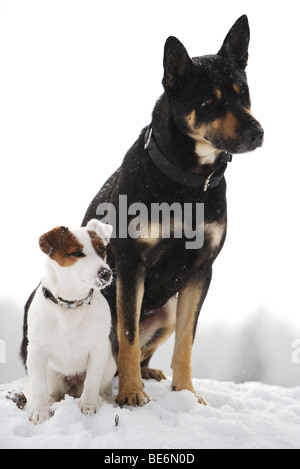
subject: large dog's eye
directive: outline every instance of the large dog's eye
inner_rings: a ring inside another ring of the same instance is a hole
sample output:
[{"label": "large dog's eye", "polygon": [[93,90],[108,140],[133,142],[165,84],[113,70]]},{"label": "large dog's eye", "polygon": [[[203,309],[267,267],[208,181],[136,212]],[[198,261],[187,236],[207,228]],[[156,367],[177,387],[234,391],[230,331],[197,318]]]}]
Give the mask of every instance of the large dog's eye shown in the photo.
[{"label": "large dog's eye", "polygon": [[247,86],[243,86],[242,88],[241,86],[240,94],[239,98],[242,105],[246,107],[250,107],[251,104],[250,99],[249,90]]},{"label": "large dog's eye", "polygon": [[213,104],[214,101],[213,98],[210,98],[206,99],[203,103],[202,101],[201,107],[211,106],[209,105]]},{"label": "large dog's eye", "polygon": [[85,254],[81,251],[76,251],[71,253],[67,256],[73,256],[78,258],[85,257]]}]

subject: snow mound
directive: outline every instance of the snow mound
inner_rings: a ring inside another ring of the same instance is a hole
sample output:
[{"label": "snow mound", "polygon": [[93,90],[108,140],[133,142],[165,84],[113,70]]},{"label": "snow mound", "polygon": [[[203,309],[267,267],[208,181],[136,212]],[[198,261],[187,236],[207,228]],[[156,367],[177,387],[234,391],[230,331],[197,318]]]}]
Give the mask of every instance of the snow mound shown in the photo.
[{"label": "snow mound", "polygon": [[300,388],[286,388],[254,382],[239,384],[209,380],[194,379],[195,390],[210,403],[206,407],[199,404],[193,394],[187,391],[175,392],[170,391],[171,378],[159,383],[153,380],[145,381],[146,392],[152,397],[152,401],[140,408],[118,407],[114,401],[117,391],[118,379],[115,377],[112,401],[104,403],[96,415],[88,417],[81,414],[77,400],[69,396],[59,403],[55,403],[51,409],[55,414],[41,426],[34,426],[28,419],[28,409],[21,410],[12,402],[4,398],[9,389],[20,387],[29,399],[27,379],[0,386],[0,448],[29,448],[40,449],[44,448],[121,449],[187,449],[220,448],[300,448]]}]

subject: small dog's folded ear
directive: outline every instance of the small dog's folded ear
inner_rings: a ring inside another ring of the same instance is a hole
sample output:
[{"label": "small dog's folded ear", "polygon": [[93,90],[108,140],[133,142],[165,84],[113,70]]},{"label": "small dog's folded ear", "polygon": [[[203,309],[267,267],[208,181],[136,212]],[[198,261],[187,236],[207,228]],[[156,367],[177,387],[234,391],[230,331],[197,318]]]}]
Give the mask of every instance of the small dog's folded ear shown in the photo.
[{"label": "small dog's folded ear", "polygon": [[95,231],[97,235],[101,238],[105,245],[107,245],[108,244],[111,237],[113,231],[113,227],[109,224],[105,224],[96,219],[91,219],[86,226],[87,230]]},{"label": "small dog's folded ear", "polygon": [[250,37],[250,32],[249,28],[248,19],[246,15],[242,15],[236,22],[232,27],[228,33],[220,50],[218,54],[224,57],[229,57],[233,59],[239,67],[243,70],[246,68],[248,60],[248,49]]},{"label": "small dog's folded ear", "polygon": [[42,235],[39,239],[39,244],[42,251],[48,255],[51,256],[52,253],[54,249],[60,249],[63,247],[64,241],[64,237],[65,233],[69,230],[67,229],[69,228],[62,226],[55,228],[48,232]]},{"label": "small dog's folded ear", "polygon": [[176,37],[170,36],[166,41],[164,51],[164,58],[163,62],[164,70],[163,85],[168,96],[173,96],[178,95],[183,87],[185,78],[189,70],[193,65],[193,61],[189,56],[184,46]]}]

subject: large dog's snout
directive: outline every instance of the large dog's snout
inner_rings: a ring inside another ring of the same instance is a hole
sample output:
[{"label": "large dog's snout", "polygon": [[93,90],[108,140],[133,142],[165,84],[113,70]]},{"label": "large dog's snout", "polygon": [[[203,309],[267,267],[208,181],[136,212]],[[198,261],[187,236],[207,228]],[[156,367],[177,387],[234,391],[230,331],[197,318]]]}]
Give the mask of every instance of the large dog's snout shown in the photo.
[{"label": "large dog's snout", "polygon": [[264,136],[264,131],[260,125],[259,124],[257,125],[246,128],[243,132],[243,139],[244,143],[248,150],[248,151],[253,150],[258,147],[262,145]]}]

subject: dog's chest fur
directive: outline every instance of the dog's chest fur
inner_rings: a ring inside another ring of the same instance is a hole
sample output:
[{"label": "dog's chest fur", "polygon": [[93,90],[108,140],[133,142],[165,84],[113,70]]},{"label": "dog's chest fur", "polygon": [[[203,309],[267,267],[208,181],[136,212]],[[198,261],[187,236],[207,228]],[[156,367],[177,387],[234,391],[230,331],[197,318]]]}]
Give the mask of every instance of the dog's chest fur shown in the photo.
[{"label": "dog's chest fur", "polygon": [[[55,370],[63,375],[73,375],[84,372],[86,370],[89,354],[96,344],[101,350],[101,347],[107,347],[107,340],[100,342],[99,337],[108,337],[110,329],[110,319],[107,302],[100,292],[95,292],[91,305],[87,306],[78,307],[74,309],[65,309],[56,305],[44,297],[41,286],[39,287],[30,308],[28,319],[28,336],[29,342],[38,343],[43,346],[43,350],[49,355],[49,365]],[[43,321],[41,321],[41,313],[43,316]]]}]

